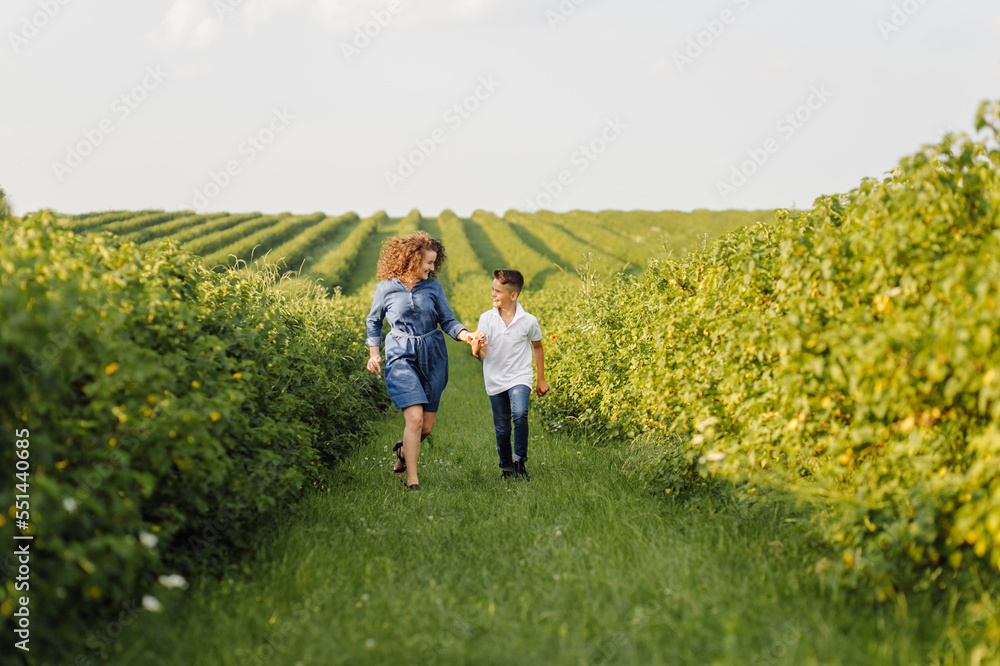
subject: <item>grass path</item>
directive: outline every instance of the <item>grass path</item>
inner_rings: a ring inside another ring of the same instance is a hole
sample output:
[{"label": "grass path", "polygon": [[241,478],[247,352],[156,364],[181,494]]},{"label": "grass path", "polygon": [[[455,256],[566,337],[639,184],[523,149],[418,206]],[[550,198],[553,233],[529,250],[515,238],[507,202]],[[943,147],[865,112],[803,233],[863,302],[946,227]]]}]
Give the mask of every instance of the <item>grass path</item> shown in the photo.
[{"label": "grass path", "polygon": [[[162,614],[142,614],[118,642],[114,664],[273,664],[277,665],[418,664],[923,664],[948,641],[948,631],[926,601],[874,609],[856,602],[844,593],[820,592],[804,570],[812,560],[775,509],[694,511],[649,495],[638,482],[622,474],[615,451],[591,448],[533,425],[529,454],[530,483],[501,483],[496,465],[489,409],[478,364],[460,344],[450,343],[452,370],[436,429],[421,453],[421,493],[405,493],[391,472],[391,446],[401,430],[401,416],[389,413],[374,440],[352,453],[336,472],[332,489],[312,495],[280,523],[265,528],[258,553],[245,562],[244,574],[218,581],[204,581],[166,601]],[[970,663],[961,647],[954,663]]]}]

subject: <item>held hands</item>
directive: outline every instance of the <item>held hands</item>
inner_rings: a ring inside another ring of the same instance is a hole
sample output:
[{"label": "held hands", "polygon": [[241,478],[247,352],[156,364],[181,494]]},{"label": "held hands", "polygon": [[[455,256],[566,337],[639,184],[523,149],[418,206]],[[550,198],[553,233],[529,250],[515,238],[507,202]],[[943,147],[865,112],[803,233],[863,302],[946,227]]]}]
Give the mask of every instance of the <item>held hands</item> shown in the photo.
[{"label": "held hands", "polygon": [[469,332],[467,329],[459,333],[458,339],[471,345],[475,342],[481,344],[485,343],[486,335],[484,331],[478,330],[474,332]]},{"label": "held hands", "polygon": [[469,343],[471,348],[471,352],[473,356],[480,360],[484,360],[482,354],[486,338],[486,335],[484,331],[477,330],[470,335]]}]

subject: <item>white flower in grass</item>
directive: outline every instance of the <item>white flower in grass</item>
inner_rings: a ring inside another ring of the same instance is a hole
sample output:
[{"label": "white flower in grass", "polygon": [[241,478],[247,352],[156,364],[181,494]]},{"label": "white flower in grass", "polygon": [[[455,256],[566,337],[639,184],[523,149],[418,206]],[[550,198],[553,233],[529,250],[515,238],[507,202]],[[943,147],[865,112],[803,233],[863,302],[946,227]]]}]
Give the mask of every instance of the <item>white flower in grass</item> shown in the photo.
[{"label": "white flower in grass", "polygon": [[704,465],[709,462],[718,462],[722,461],[725,457],[725,453],[721,451],[713,451],[701,456],[698,460],[699,465]]},{"label": "white flower in grass", "polygon": [[140,532],[139,537],[140,542],[145,546],[150,549],[155,548],[158,542],[158,537],[151,533],[143,531],[144,532]]},{"label": "white flower in grass", "polygon": [[71,497],[65,497],[62,502],[65,509],[71,514],[75,512],[78,507],[76,500]]},{"label": "white flower in grass", "polygon": [[696,430],[701,432],[710,427],[718,423],[719,419],[713,416],[706,419],[702,421],[696,425]]},{"label": "white flower in grass", "polygon": [[701,434],[697,434],[692,437],[691,444],[696,446],[701,444],[705,440],[705,436]]},{"label": "white flower in grass", "polygon": [[157,578],[160,584],[168,588],[183,588],[187,586],[187,582],[185,578],[178,574],[174,574],[170,575],[162,575]]},{"label": "white flower in grass", "polygon": [[151,612],[158,612],[162,611],[162,604],[154,597],[150,595],[144,595],[142,599],[142,607]]}]

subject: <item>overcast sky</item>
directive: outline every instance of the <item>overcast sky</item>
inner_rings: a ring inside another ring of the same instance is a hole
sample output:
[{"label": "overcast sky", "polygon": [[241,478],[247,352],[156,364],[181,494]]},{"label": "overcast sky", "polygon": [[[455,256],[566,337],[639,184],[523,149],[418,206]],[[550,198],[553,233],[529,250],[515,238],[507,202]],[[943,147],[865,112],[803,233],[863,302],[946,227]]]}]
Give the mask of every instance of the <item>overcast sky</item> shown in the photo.
[{"label": "overcast sky", "polygon": [[463,215],[482,209],[747,209],[807,206],[819,195],[848,191],[865,176],[878,177],[946,130],[969,131],[979,102],[1000,96],[1000,4],[994,0],[713,0],[707,3],[633,0],[2,0],[0,58],[0,180],[18,215],[44,207],[71,213],[119,208],[216,211],[405,213],[414,207],[431,216],[448,207]]}]

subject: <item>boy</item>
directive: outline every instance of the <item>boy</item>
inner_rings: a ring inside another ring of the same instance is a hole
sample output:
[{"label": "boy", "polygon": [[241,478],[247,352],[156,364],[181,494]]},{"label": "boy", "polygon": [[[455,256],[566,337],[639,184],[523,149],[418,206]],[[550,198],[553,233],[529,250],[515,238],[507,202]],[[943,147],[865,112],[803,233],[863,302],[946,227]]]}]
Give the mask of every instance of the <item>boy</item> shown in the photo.
[{"label": "boy", "polygon": [[[524,310],[518,301],[525,280],[518,270],[498,270],[493,273],[492,294],[493,309],[483,313],[479,320],[478,329],[471,343],[473,355],[483,362],[485,387],[491,403],[499,463],[503,478],[531,480],[525,468],[528,443],[528,403],[532,378],[532,355],[537,367],[536,393],[542,397],[550,388],[545,379],[541,329],[536,318]],[[511,424],[512,420],[514,441],[513,456],[511,449]]]}]

